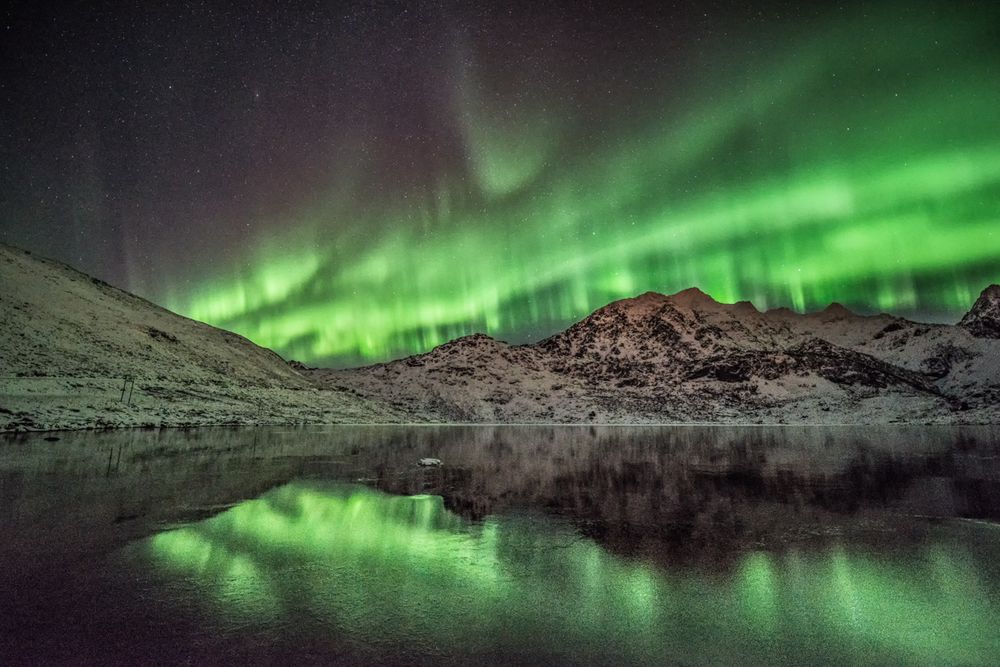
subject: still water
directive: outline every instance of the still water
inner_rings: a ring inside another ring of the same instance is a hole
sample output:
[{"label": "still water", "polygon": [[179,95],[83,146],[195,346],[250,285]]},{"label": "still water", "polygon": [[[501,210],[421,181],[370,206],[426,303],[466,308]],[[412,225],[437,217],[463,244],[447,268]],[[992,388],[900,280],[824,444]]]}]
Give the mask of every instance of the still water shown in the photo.
[{"label": "still water", "polygon": [[[1000,653],[1000,428],[714,427],[332,427],[300,429],[212,429],[58,434],[58,441],[36,436],[0,439],[0,663],[165,663],[622,664],[996,664]],[[441,466],[418,466],[425,456],[441,459]]]}]

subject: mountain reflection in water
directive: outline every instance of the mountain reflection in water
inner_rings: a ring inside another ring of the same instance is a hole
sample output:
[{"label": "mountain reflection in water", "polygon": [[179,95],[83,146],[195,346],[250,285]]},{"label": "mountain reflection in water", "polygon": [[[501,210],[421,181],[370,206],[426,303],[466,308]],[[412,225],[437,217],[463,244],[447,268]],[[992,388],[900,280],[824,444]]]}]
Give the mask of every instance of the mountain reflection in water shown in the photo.
[{"label": "mountain reflection in water", "polygon": [[326,636],[362,655],[378,646],[371,658],[406,655],[431,657],[544,656],[559,660],[709,663],[899,662],[987,663],[998,647],[997,591],[969,549],[930,542],[905,555],[875,556],[840,546],[809,552],[748,552],[731,571],[714,573],[695,568],[666,569],[612,555],[565,523],[530,514],[468,522],[446,509],[440,496],[391,496],[360,486],[292,483],[242,503],[212,519],[154,536],[143,545],[151,564],[168,578],[189,578],[182,603],[196,597],[207,622],[221,633],[242,632],[248,625],[305,638]]},{"label": "mountain reflection in water", "polygon": [[[3,664],[265,663],[459,664],[480,663],[811,664],[995,664],[1000,642],[1000,442],[996,427],[814,427],[752,428],[726,427],[369,427],[171,430],[60,434],[54,443],[35,435],[0,439],[0,638]],[[441,459],[441,467],[420,467],[421,458]]]}]

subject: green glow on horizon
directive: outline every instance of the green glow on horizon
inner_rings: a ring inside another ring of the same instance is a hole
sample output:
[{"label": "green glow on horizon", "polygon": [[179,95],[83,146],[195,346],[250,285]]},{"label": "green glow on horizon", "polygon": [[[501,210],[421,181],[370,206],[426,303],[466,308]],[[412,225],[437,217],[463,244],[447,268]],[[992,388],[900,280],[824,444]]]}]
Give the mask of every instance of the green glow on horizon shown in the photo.
[{"label": "green glow on horizon", "polygon": [[615,556],[560,523],[538,519],[492,517],[482,524],[471,524],[445,509],[439,496],[395,497],[357,486],[322,486],[294,483],[243,503],[209,520],[156,535],[143,543],[149,562],[169,580],[188,578],[194,586],[169,586],[200,599],[210,617],[227,627],[251,623],[265,629],[310,621],[309,631],[344,642],[405,651],[414,637],[443,655],[482,655],[494,650],[561,656],[576,661],[592,658],[661,664],[665,661],[757,664],[860,661],[899,664],[988,664],[1000,646],[996,585],[965,552],[935,545],[907,555],[875,558],[836,548],[807,555],[748,553],[731,574],[704,574],[690,568],[663,569]]},{"label": "green glow on horizon", "polygon": [[962,17],[957,10],[942,14],[885,11],[872,19],[879,31],[863,30],[850,21],[835,21],[774,43],[772,56],[750,64],[726,61],[724,45],[698,63],[670,95],[651,95],[647,112],[597,136],[575,137],[558,95],[530,85],[530,104],[515,104],[485,84],[490,72],[461,68],[450,114],[466,151],[466,163],[432,174],[437,185],[424,191],[387,192],[383,202],[357,201],[345,187],[312,203],[251,247],[239,266],[202,268],[205,278],[192,286],[164,285],[160,301],[182,314],[235,331],[290,358],[337,364],[386,359],[422,351],[460,335],[480,331],[518,341],[543,336],[608,302],[650,290],[670,292],[696,285],[722,302],[750,299],[760,308],[786,305],[802,311],[839,301],[858,308],[960,316],[987,283],[1000,281],[1000,101],[989,22]]}]

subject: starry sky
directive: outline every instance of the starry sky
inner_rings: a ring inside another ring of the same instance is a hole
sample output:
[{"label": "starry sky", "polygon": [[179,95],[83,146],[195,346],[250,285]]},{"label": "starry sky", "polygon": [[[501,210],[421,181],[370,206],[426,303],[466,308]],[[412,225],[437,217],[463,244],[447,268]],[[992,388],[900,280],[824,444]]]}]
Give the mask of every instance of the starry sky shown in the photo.
[{"label": "starry sky", "polygon": [[697,286],[719,300],[811,311],[836,300],[863,312],[885,311],[933,320],[956,320],[989,282],[1000,282],[1000,2],[723,3],[719,2],[326,2],[308,3],[50,3],[16,3],[0,10],[0,239],[67,263],[183,314],[241,333],[289,358],[341,367],[422,352],[459,335],[482,331],[512,342],[537,341],[618,297]]}]

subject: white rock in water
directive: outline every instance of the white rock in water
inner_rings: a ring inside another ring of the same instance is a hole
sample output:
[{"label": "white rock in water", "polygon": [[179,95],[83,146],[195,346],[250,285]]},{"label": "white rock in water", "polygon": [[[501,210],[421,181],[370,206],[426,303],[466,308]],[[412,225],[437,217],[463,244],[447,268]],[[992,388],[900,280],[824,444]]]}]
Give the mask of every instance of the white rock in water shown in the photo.
[{"label": "white rock in water", "polygon": [[441,465],[441,460],[436,458],[421,458],[418,462],[419,465],[424,467],[439,466]]}]

